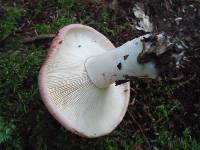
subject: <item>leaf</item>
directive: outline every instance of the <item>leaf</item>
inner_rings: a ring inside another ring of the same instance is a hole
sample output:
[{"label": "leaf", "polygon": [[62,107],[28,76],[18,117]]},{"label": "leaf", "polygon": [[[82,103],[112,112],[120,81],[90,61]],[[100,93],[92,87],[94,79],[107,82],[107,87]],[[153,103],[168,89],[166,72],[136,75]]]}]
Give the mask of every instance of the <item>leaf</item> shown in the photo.
[{"label": "leaf", "polygon": [[144,10],[143,12],[142,8],[137,5],[135,5],[135,8],[134,6],[133,10],[135,17],[139,19],[138,26],[137,24],[136,29],[145,31],[146,32],[152,32],[153,30],[153,25],[150,21],[150,20],[149,16],[145,15]]}]

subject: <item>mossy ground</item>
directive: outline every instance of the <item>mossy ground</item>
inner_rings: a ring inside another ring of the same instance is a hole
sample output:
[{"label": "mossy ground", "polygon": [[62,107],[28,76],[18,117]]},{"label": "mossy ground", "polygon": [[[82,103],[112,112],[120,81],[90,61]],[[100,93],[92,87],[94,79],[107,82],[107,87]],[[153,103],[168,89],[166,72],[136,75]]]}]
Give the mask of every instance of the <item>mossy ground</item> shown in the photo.
[{"label": "mossy ground", "polygon": [[113,10],[105,5],[99,4],[90,5],[78,4],[72,1],[59,0],[53,1],[40,0],[36,2],[32,1],[27,2],[19,1],[14,2],[10,1],[1,2],[0,11],[0,107],[0,149],[16,150],[19,149],[34,149],[43,150],[50,149],[54,150],[67,149],[121,150],[141,150],[145,149],[160,150],[190,150],[200,150],[200,141],[194,137],[189,126],[185,126],[182,128],[177,127],[175,122],[173,112],[177,114],[182,113],[183,107],[179,100],[173,95],[178,86],[174,83],[156,82],[147,82],[139,80],[132,82],[132,93],[128,112],[120,125],[109,135],[95,139],[89,139],[81,138],[67,131],[59,124],[54,119],[48,112],[41,100],[38,88],[37,79],[39,70],[47,54],[47,49],[49,45],[49,41],[40,41],[36,43],[26,44],[22,44],[21,40],[27,37],[35,36],[37,34],[56,33],[58,29],[68,24],[75,23],[82,23],[93,27],[103,33],[117,45],[121,44],[127,40],[129,40],[143,33],[133,28],[133,21],[134,15],[129,15],[123,10],[119,10],[118,18],[113,17]]}]

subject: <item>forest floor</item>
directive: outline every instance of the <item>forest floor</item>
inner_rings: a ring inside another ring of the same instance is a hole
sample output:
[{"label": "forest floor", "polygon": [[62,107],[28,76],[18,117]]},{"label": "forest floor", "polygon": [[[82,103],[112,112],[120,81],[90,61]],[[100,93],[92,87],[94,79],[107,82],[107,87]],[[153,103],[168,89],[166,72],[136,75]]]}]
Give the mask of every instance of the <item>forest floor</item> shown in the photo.
[{"label": "forest floor", "polygon": [[[26,0],[1,0],[0,3],[0,149],[8,149],[12,150],[23,149],[33,149],[44,150],[49,149],[56,150],[65,149],[124,150],[144,150],[148,149],[153,150],[200,150],[200,1],[198,0],[133,0],[134,1],[123,0],[119,1],[118,7],[110,7],[109,2],[93,3],[88,3],[85,1],[74,2],[71,0],[34,0],[30,1]],[[165,32],[180,39],[186,44],[188,48],[185,55],[187,59],[183,65],[182,71],[183,77],[177,81],[163,80],[158,82],[152,81],[135,80],[131,82],[131,97],[129,107],[124,119],[116,129],[110,134],[101,138],[91,139],[82,138],[66,130],[58,123],[54,119],[49,113],[42,102],[38,89],[37,79],[39,70],[42,63],[46,57],[48,48],[52,38],[28,42],[24,42],[25,39],[44,34],[56,34],[59,29],[66,25],[73,23],[79,23],[91,26],[105,35],[117,46],[122,44],[127,41],[146,33],[136,28],[138,21],[134,14],[133,9],[137,3],[149,17],[153,25],[153,33]]]}]

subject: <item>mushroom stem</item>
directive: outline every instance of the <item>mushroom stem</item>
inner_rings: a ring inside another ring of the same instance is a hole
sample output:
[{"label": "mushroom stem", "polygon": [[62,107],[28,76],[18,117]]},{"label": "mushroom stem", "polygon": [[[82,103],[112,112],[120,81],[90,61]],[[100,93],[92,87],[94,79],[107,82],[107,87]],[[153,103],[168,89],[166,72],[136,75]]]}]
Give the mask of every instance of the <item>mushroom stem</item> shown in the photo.
[{"label": "mushroom stem", "polygon": [[[144,39],[149,37],[150,35],[148,34],[146,35],[145,35],[127,42],[121,46],[97,56],[89,57],[85,63],[86,70],[90,79],[97,87],[101,88],[105,88],[109,86],[111,84],[118,80],[129,80],[133,77],[140,77],[153,78],[153,79],[157,77],[158,73],[154,63],[152,62],[142,63],[144,64],[138,63],[137,58],[140,53],[144,50],[144,45],[143,41]],[[147,48],[150,49],[152,44],[151,42],[147,43]]]}]

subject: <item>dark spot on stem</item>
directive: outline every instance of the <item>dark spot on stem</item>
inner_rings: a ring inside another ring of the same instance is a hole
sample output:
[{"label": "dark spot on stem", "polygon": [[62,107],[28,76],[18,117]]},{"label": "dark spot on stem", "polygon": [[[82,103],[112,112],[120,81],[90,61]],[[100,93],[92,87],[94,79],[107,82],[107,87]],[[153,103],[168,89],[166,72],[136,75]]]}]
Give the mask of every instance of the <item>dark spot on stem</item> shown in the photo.
[{"label": "dark spot on stem", "polygon": [[117,67],[120,71],[122,67],[122,64],[120,62],[117,66]]},{"label": "dark spot on stem", "polygon": [[127,92],[128,90],[129,89],[125,89],[124,92]]},{"label": "dark spot on stem", "polygon": [[115,86],[116,86],[120,85],[129,81],[130,80],[118,80],[116,81],[115,82]]},{"label": "dark spot on stem", "polygon": [[63,43],[62,42],[62,41],[63,40],[59,41],[59,44]]},{"label": "dark spot on stem", "polygon": [[128,54],[124,56],[124,60],[125,60],[130,56]]}]

